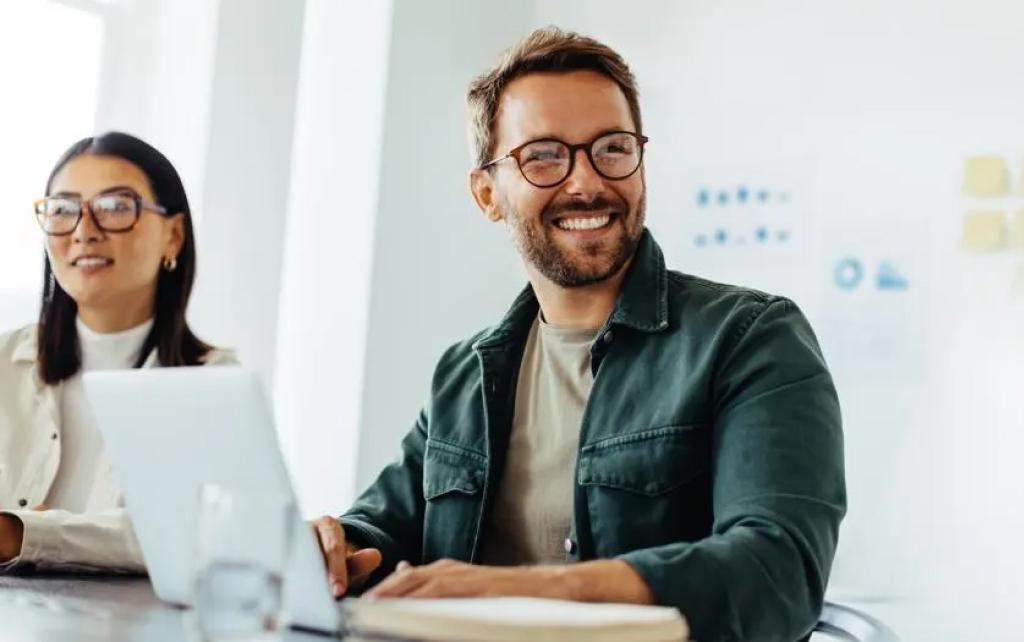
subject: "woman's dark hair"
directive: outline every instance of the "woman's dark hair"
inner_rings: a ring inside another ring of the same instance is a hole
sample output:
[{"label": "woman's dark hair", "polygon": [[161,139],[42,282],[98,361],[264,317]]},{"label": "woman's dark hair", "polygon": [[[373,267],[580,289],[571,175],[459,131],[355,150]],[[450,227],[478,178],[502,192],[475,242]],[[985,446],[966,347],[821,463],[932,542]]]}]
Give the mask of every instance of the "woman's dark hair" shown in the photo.
[{"label": "woman's dark hair", "polygon": [[[160,364],[164,366],[198,365],[211,347],[197,338],[189,328],[185,317],[196,269],[196,255],[191,213],[182,181],[172,164],[162,153],[138,138],[119,132],[110,132],[99,136],[82,139],[70,147],[58,160],[47,181],[45,193],[49,197],[54,177],[72,159],[84,155],[117,157],[131,163],[143,171],[154,194],[156,204],[163,206],[170,215],[184,213],[184,242],[177,258],[177,268],[172,271],[160,269],[154,306],[154,324],[146,339],[135,367],[140,367],[155,347]],[[61,287],[54,277],[49,258],[44,256],[43,295],[38,325],[37,365],[43,382],[54,384],[69,378],[78,372],[81,366],[81,355],[76,324],[77,304]]]}]

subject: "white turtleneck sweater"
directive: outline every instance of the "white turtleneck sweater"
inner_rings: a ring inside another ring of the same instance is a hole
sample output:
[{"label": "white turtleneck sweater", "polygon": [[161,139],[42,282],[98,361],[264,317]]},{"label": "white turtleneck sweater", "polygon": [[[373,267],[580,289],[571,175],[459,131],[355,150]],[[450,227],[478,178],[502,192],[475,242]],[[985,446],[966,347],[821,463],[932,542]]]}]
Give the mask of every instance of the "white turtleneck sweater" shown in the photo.
[{"label": "white turtleneck sweater", "polygon": [[[100,511],[116,508],[117,492],[110,465],[103,453],[102,438],[91,416],[80,373],[66,382],[60,405],[61,419],[62,455],[57,474],[45,503],[49,508],[66,510],[77,513]],[[77,323],[82,361],[81,372],[134,368],[139,359],[141,350],[153,323],[152,319],[136,327],[120,332],[104,334],[92,330],[79,319]]]}]

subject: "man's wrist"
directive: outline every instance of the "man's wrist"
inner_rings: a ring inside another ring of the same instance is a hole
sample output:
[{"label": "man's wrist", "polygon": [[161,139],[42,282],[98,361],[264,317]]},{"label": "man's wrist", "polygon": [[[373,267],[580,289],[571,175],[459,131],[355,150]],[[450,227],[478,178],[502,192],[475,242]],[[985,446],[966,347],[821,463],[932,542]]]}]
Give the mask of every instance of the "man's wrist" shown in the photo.
[{"label": "man's wrist", "polygon": [[561,566],[551,566],[537,567],[541,572],[542,592],[552,597],[583,602],[612,602],[642,604],[655,604],[654,596],[646,582],[629,564],[621,560],[606,559],[583,562]]}]

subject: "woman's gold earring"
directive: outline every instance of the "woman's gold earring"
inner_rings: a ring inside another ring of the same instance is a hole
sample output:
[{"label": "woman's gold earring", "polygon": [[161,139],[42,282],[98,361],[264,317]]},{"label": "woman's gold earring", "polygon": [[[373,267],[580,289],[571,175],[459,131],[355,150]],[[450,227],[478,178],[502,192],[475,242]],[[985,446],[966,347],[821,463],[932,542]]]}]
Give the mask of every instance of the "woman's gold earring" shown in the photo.
[{"label": "woman's gold earring", "polygon": [[163,263],[163,267],[166,271],[171,272],[175,270],[177,266],[177,262],[176,257],[165,257]]}]

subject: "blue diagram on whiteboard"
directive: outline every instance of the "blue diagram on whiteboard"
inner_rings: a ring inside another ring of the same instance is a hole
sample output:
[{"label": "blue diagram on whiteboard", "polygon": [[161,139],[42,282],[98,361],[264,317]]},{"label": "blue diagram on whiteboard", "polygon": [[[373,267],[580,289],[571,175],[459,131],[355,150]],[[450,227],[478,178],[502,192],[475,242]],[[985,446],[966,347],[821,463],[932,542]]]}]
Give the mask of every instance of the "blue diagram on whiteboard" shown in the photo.
[{"label": "blue diagram on whiteboard", "polygon": [[877,287],[881,290],[905,290],[908,286],[907,280],[889,260],[881,262],[877,276]]},{"label": "blue diagram on whiteboard", "polygon": [[864,276],[864,271],[861,263],[858,259],[851,257],[845,257],[838,262],[833,275],[836,286],[841,290],[848,291],[856,289],[862,281]]},{"label": "blue diagram on whiteboard", "polygon": [[[833,272],[833,280],[838,289],[844,291],[854,291],[864,282],[865,272],[863,261],[855,257],[847,256],[838,261]],[[881,261],[878,266],[875,284],[878,290],[887,291],[902,291],[908,289],[909,285],[908,280],[891,261]]]},{"label": "blue diagram on whiteboard", "polygon": [[738,184],[735,188],[701,187],[695,191],[695,200],[698,210],[715,218],[710,222],[702,218],[692,220],[705,229],[696,230],[692,237],[694,246],[701,248],[725,248],[739,246],[773,246],[786,244],[793,238],[791,213],[784,208],[791,200],[788,190]]}]

